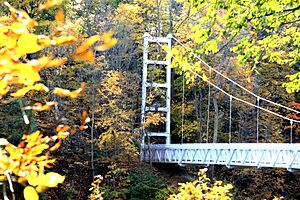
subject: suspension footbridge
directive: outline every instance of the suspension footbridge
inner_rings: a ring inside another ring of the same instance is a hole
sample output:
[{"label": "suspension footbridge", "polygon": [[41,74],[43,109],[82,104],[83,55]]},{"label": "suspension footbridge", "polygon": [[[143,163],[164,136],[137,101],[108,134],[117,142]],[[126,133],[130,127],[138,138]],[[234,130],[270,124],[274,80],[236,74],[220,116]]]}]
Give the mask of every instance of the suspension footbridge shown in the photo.
[{"label": "suspension footbridge", "polygon": [[[191,69],[186,69],[192,74],[208,84],[209,88],[212,87],[229,97],[229,103],[230,113],[228,126],[228,143],[208,143],[208,128],[207,126],[206,143],[185,143],[175,144],[171,143],[171,52],[173,40],[185,49],[189,48],[176,38],[170,34],[166,37],[153,37],[145,32],[144,39],[143,65],[142,86],[142,108],[141,119],[142,127],[145,122],[147,114],[155,112],[161,113],[164,117],[164,126],[163,131],[153,131],[147,128],[143,129],[141,152],[141,160],[148,162],[188,164],[213,165],[224,165],[228,167],[240,166],[249,167],[270,167],[285,168],[290,171],[300,169],[300,144],[293,142],[293,125],[300,122],[264,107],[259,103],[266,102],[276,107],[287,110],[294,113],[299,114],[300,112],[257,95],[215,69],[205,62],[196,53],[191,53],[195,58],[208,69],[209,73],[215,73],[230,82],[231,84],[257,99],[255,104],[238,97],[222,88],[209,79],[205,78],[197,72]],[[257,109],[256,136],[256,143],[232,143],[231,139],[232,119],[232,100],[237,101]],[[259,143],[259,116],[260,110],[273,115],[286,121],[290,126],[289,135],[289,143]],[[164,92],[164,105],[147,105],[147,99],[152,88],[161,88]],[[165,72],[165,83],[159,83],[149,77],[149,66],[153,65],[164,66]],[[166,52],[166,60],[155,60],[151,54],[151,44],[166,45],[168,50]],[[164,138],[164,142],[157,144],[150,143],[152,137],[159,137]]]}]

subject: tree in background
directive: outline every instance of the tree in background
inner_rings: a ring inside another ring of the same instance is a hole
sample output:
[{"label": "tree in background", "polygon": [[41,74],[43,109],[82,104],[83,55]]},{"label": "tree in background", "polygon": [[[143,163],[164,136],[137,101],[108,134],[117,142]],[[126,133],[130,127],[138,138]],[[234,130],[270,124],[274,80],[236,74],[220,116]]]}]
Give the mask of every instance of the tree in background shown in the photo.
[{"label": "tree in background", "polygon": [[[52,68],[62,65],[67,61],[67,57],[57,57],[41,52],[49,47],[54,46],[58,47],[77,43],[77,38],[70,33],[66,24],[63,10],[60,7],[55,15],[54,29],[49,36],[45,35],[33,34],[38,23],[33,19],[24,11],[17,10],[5,1],[5,4],[10,10],[10,17],[5,16],[1,17],[0,34],[1,48],[0,98],[9,102],[11,99],[9,96],[16,99],[32,94],[37,94],[46,93],[52,90],[53,94],[63,98],[69,98],[73,99],[80,95],[86,86],[83,83],[79,89],[72,91],[60,88],[49,88],[42,83],[41,74],[40,72],[45,69]],[[56,134],[51,136],[43,136],[40,131],[36,131],[30,134],[24,134],[20,143],[16,146],[8,142],[8,140],[1,138],[1,147],[0,151],[1,161],[0,175],[3,189],[3,196],[7,200],[6,185],[9,185],[10,192],[13,199],[15,199],[14,186],[18,183],[25,187],[24,192],[24,199],[38,199],[38,193],[44,192],[50,187],[55,187],[66,179],[58,173],[44,171],[48,168],[51,168],[56,159],[50,157],[50,153],[58,148],[70,132],[74,134],[77,129],[83,130],[88,119],[86,113],[83,113],[80,125],[67,125],[63,123],[56,126],[55,130]],[[97,46],[98,51],[102,51],[114,45],[114,41],[110,35],[97,35],[89,38],[76,48],[73,57],[75,61],[86,61],[92,63],[95,57],[91,53],[91,46],[97,42],[102,41],[101,45]],[[31,110],[35,112],[39,112],[46,111],[58,106],[58,102],[46,100],[45,105],[39,102],[35,102],[31,105],[24,105],[20,104],[25,124],[29,126],[30,122],[25,110]],[[48,9],[61,3],[61,1],[48,1],[43,4],[39,4],[39,10]],[[33,58],[28,55],[36,54],[39,57]]]}]

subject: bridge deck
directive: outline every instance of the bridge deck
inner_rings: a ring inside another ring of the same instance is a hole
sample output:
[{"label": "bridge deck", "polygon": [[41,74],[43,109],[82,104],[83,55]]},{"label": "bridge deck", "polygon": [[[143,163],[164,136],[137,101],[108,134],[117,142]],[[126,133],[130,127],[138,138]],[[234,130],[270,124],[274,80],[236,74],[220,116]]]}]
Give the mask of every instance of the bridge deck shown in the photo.
[{"label": "bridge deck", "polygon": [[272,167],[285,168],[291,171],[295,169],[300,169],[300,144],[272,143],[196,143],[189,143],[185,144],[155,144],[142,146],[141,159],[148,162],[150,158],[152,162],[165,163],[192,164],[199,164],[210,165],[214,164],[221,165],[226,165],[227,167],[236,166],[251,166],[260,168],[261,167]]}]

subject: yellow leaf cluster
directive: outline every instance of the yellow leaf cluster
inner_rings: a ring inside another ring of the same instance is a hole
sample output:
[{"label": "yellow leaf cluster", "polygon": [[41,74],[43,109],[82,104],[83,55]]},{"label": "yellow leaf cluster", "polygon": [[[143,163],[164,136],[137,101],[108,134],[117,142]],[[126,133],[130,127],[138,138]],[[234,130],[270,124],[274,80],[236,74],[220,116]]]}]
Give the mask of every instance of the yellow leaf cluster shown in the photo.
[{"label": "yellow leaf cluster", "polygon": [[147,114],[145,118],[146,118],[144,124],[144,126],[145,128],[151,126],[149,125],[153,125],[157,126],[160,122],[164,122],[165,121],[165,117],[161,116],[160,113],[156,113],[150,112],[151,113],[147,113]]},{"label": "yellow leaf cluster", "polygon": [[27,176],[27,179],[30,186],[26,186],[23,192],[25,200],[38,200],[39,198],[38,193],[44,192],[50,187],[56,187],[59,183],[63,183],[65,177],[60,175],[60,174],[54,172],[50,172],[46,174],[42,173],[32,172],[31,174]]},{"label": "yellow leaf cluster", "polygon": [[203,169],[199,171],[198,176],[198,180],[191,182],[184,183],[180,183],[179,192],[178,194],[173,194],[168,197],[168,200],[187,200],[191,199],[198,200],[227,200],[231,199],[230,196],[231,196],[230,191],[233,187],[231,184],[225,184],[224,185],[222,181],[216,181],[212,184],[209,178],[207,178],[206,173],[207,169]]},{"label": "yellow leaf cluster", "polygon": [[44,174],[44,168],[51,168],[53,164],[56,160],[49,157],[50,152],[55,150],[61,145],[62,139],[66,138],[69,134],[67,131],[71,128],[68,126],[61,125],[57,127],[57,134],[51,137],[47,136],[44,137],[39,131],[33,133],[28,135],[24,134],[22,140],[17,147],[2,138],[0,140],[1,149],[0,150],[0,181],[7,181],[7,174],[14,177],[17,181],[19,183],[26,186],[24,190],[24,195],[25,199],[38,199],[38,193],[43,192],[50,187],[56,187],[60,183],[64,182],[64,176],[59,175],[58,173],[50,172]]},{"label": "yellow leaf cluster", "polygon": [[[33,28],[39,24],[36,21],[30,18],[26,12],[14,9],[8,2],[3,3],[9,8],[11,14],[10,18],[4,17],[0,17],[0,98],[11,92],[13,97],[21,97],[30,91],[33,90],[48,92],[48,88],[41,84],[36,84],[40,79],[40,71],[45,68],[61,66],[67,61],[67,58],[53,58],[50,56],[43,56],[38,59],[28,60],[26,55],[39,53],[44,49],[50,46],[61,46],[75,44],[78,39],[68,31],[68,25],[65,25],[65,19],[62,7],[59,9],[55,16],[56,22],[56,27],[49,36],[44,35],[40,35],[33,33]],[[85,61],[89,63],[94,63],[94,51],[91,47],[97,42],[101,40],[102,44],[95,48],[100,51],[106,50],[116,44],[116,39],[112,38],[113,32],[110,31],[101,35],[96,35],[89,38],[85,41],[76,50],[73,57],[75,61]],[[60,89],[56,89],[54,93],[64,96],[65,92],[70,98],[76,98],[82,90],[82,86],[79,90],[72,92]],[[40,5],[39,9],[47,9],[61,4],[62,1],[54,0],[48,0],[44,4]]]},{"label": "yellow leaf cluster", "polygon": [[[0,99],[8,94],[18,99],[32,91],[48,92],[49,90],[41,81],[40,73],[43,69],[61,66],[68,60],[66,57],[58,58],[43,55],[43,49],[53,46],[57,47],[76,44],[79,41],[69,29],[70,24],[67,23],[64,14],[63,9],[59,8],[55,16],[55,21],[53,31],[48,35],[43,35],[35,34],[34,30],[38,23],[25,12],[17,10],[8,3],[4,1],[4,5],[10,10],[10,17],[4,16],[0,17]],[[59,125],[56,129],[57,134],[53,136],[44,136],[38,131],[31,134],[25,134],[18,146],[13,145],[3,138],[0,138],[0,182],[17,182],[25,186],[24,193],[25,200],[33,200],[38,199],[38,193],[43,192],[50,187],[55,187],[64,181],[64,177],[56,173],[52,172],[45,173],[43,169],[51,167],[56,160],[50,157],[50,152],[56,150],[61,144],[63,139],[69,136],[69,131],[74,134],[77,126],[71,127],[64,125]],[[105,50],[115,45],[116,39],[112,38],[114,32],[109,32],[102,35],[93,36],[82,43],[74,52],[74,60],[79,61],[94,62],[93,46],[98,42],[102,44],[96,47],[99,51]],[[59,96],[64,97],[76,98],[83,92],[86,84],[82,83],[80,88],[73,91],[60,88],[54,88],[53,93]],[[46,104],[38,103],[22,108],[25,110],[43,111],[48,110],[57,105],[57,102],[46,102]],[[60,5],[63,0],[47,0],[39,6],[39,10],[47,9]],[[83,112],[81,124],[77,127],[82,130],[86,128],[86,124],[89,120],[86,112]],[[34,54],[37,59],[31,59],[28,54]]]},{"label": "yellow leaf cluster", "polygon": [[73,99],[78,97],[84,90],[85,88],[85,83],[83,83],[82,82],[81,87],[76,90],[72,91],[65,89],[59,88],[55,88],[53,92],[55,94],[61,97],[69,97]]},{"label": "yellow leaf cluster", "polygon": [[[39,171],[40,169],[44,169],[44,167],[51,167],[51,165],[55,160],[49,158],[49,152],[55,150],[54,146],[61,143],[61,137],[56,136],[48,137],[49,136],[44,137],[39,131],[33,133],[28,135],[24,134],[22,140],[17,147],[12,144],[7,142],[2,142],[2,146],[4,146],[4,149],[0,150],[0,175],[6,174],[4,172],[10,171],[16,176],[25,178],[31,173],[35,171]],[[49,143],[53,143],[50,147]],[[48,152],[48,153],[44,154],[44,152]]]}]

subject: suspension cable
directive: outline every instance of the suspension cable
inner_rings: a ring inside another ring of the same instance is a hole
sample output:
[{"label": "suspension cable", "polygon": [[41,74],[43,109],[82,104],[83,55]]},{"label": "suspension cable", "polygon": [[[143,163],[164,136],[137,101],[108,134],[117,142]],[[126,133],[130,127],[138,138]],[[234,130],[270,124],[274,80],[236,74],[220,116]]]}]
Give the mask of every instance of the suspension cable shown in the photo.
[{"label": "suspension cable", "polygon": [[[206,143],[208,143],[209,139],[209,130],[210,114],[210,104],[211,88],[211,84],[208,84],[208,101],[207,116],[207,120],[206,135]],[[209,70],[209,79],[208,83],[210,83],[211,79],[211,70]]]},{"label": "suspension cable", "polygon": [[230,96],[230,108],[229,115],[230,113],[229,118],[229,135],[228,138],[229,136],[228,140],[230,140],[227,142],[231,143],[231,138],[232,124],[232,97],[230,94],[229,98]]},{"label": "suspension cable", "polygon": [[[300,123],[300,121],[299,120],[295,120],[288,117],[286,117],[282,115],[269,110],[251,103],[239,98],[232,95],[227,92],[216,85],[205,79],[200,75],[196,72],[190,69],[186,69],[196,76],[201,78],[202,80],[206,82],[210,85],[214,87],[226,95],[231,97],[236,100],[244,103],[248,105],[259,109],[274,115],[283,119],[298,123]],[[247,89],[234,81],[221,73],[209,65],[204,61],[196,54],[193,52],[191,52],[194,57],[196,58],[208,67],[210,72],[211,72],[211,70],[215,72],[235,85],[239,87],[250,94],[259,99],[270,103],[272,104],[286,109],[297,113],[300,113],[300,111],[298,111],[280,104],[274,102],[259,96],[252,92]],[[176,38],[173,35],[172,37],[173,39],[186,49],[191,49],[185,45]],[[159,42],[156,43],[162,46]]]},{"label": "suspension cable", "polygon": [[185,112],[184,107],[185,99],[184,95],[185,97],[185,86],[184,82],[185,82],[184,72],[183,71],[182,86],[182,114],[181,119],[182,117],[181,122],[181,144],[183,144],[183,140],[184,124],[184,116]]},{"label": "suspension cable", "polygon": [[257,97],[257,109],[256,124],[256,142],[259,143],[259,116],[260,112],[259,114],[260,108],[259,110],[260,106],[260,99],[261,98]]},{"label": "suspension cable", "polygon": [[293,130],[293,120],[290,120],[290,128],[291,126],[290,131],[290,144],[292,144],[292,140]]},{"label": "suspension cable", "polygon": [[[192,51],[192,55],[196,58],[202,63],[207,66],[207,67],[223,77],[235,85],[239,87],[243,90],[257,98],[260,98],[262,100],[272,104],[276,106],[278,106],[286,109],[290,111],[292,111],[298,114],[300,114],[300,111],[298,111],[294,109],[288,107],[275,102],[269,100],[259,96],[247,89],[233,80],[224,75],[223,74],[212,67],[203,60],[195,53]],[[192,49],[188,47],[177,39],[176,37],[172,36],[173,39],[177,42],[183,47],[187,50],[193,50]]]},{"label": "suspension cable", "polygon": [[190,69],[187,70],[191,72],[191,73],[200,78],[214,87],[223,93],[228,96],[232,96],[232,98],[236,100],[244,103],[248,105],[253,107],[258,108],[261,110],[265,111],[278,117],[282,118],[286,120],[292,120],[293,122],[300,123],[300,121],[299,120],[295,120],[288,117],[286,117],[280,114],[274,112],[262,107],[260,107],[252,103],[246,101],[230,94],[216,85],[210,82],[194,71]]}]

